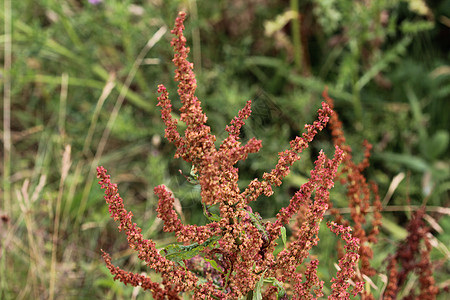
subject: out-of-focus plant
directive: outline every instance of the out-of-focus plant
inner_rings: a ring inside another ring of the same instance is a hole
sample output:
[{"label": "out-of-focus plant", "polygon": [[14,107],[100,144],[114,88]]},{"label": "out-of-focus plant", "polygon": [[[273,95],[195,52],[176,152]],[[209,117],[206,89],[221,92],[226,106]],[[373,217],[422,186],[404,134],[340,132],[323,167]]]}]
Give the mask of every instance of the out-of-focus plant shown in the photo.
[{"label": "out-of-focus plant", "polygon": [[435,283],[432,264],[430,258],[430,254],[432,247],[429,235],[429,229],[425,224],[424,220],[425,210],[424,206],[413,214],[413,216],[407,227],[408,235],[406,239],[399,245],[396,253],[390,256],[388,266],[388,284],[384,293],[383,299],[391,300],[398,299],[401,288],[405,283],[409,274],[414,272],[419,278],[420,292],[417,296],[414,289],[411,289],[408,295],[402,295],[407,299],[421,299],[430,300],[435,299],[439,291]]},{"label": "out-of-focus plant", "polygon": [[[299,6],[292,6],[265,24],[266,34],[275,40],[275,48],[286,51],[288,63],[294,62],[296,68],[288,67],[280,60],[284,58],[252,57],[247,58],[247,62],[256,76],[261,80],[265,79],[262,74],[264,69],[273,69],[274,76],[267,77],[269,88],[275,82],[283,82],[279,77],[284,78],[284,82],[294,84],[310,91],[319,92],[325,83],[329,87],[331,92],[340,99],[352,104],[354,117],[353,124],[360,129],[363,122],[363,90],[371,81],[384,90],[393,86],[385,72],[405,55],[413,38],[423,32],[430,31],[434,26],[432,13],[424,1],[414,1],[417,5],[410,5],[407,10],[420,14],[420,18],[398,16],[403,1],[387,1],[383,0],[367,1],[348,1],[322,0],[304,2]],[[286,26],[289,21],[292,26]],[[275,94],[278,90],[272,90]]]},{"label": "out-of-focus plant", "polygon": [[377,157],[396,167],[400,166],[421,175],[421,195],[426,202],[430,198],[430,203],[435,204],[439,203],[440,197],[445,196],[450,188],[450,162],[447,157],[450,138],[449,131],[440,129],[432,133],[427,130],[427,119],[421,108],[421,102],[410,85],[406,84],[404,88],[407,97],[409,101],[412,125],[409,130],[411,130],[417,138],[413,140],[410,149],[406,149],[405,153],[400,153],[386,152],[378,154]]}]

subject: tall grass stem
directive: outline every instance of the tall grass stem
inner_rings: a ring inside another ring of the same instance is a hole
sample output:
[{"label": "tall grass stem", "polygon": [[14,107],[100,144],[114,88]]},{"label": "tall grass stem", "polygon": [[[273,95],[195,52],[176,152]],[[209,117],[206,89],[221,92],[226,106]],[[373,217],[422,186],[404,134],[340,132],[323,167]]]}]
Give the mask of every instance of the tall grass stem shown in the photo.
[{"label": "tall grass stem", "polygon": [[92,116],[88,132],[85,138],[83,147],[82,152],[83,157],[79,159],[76,165],[73,177],[74,179],[69,187],[66,198],[66,204],[64,208],[63,216],[69,216],[64,219],[64,223],[63,228],[67,227],[68,222],[70,222],[69,215],[70,209],[72,205],[80,180],[82,171],[84,166],[86,162],[84,158],[89,159],[91,155],[89,150],[91,145],[92,138],[96,128],[101,110],[106,100],[109,96],[116,85],[115,81],[116,77],[115,73],[110,73],[107,83],[103,86],[102,92],[98,100]]},{"label": "tall grass stem", "polygon": [[3,204],[5,212],[10,212],[11,208],[11,185],[10,181],[11,169],[11,75],[12,49],[11,22],[11,0],[4,0],[4,26],[5,30],[4,35],[4,51],[3,84],[3,143],[4,151],[3,155],[4,159],[3,166],[3,190],[4,200]]},{"label": "tall grass stem", "polygon": [[[53,229],[52,244],[50,277],[49,292],[49,299],[54,300],[56,277],[57,250],[59,235],[61,208],[61,204],[63,196],[64,184],[68,174],[71,164],[70,159],[71,149],[70,145],[65,145],[62,161],[61,174],[55,210]],[[58,124],[60,136],[64,138],[65,134],[66,107],[69,77],[67,73],[63,73],[61,80],[60,107]]]},{"label": "tall grass stem", "polygon": [[302,58],[303,56],[301,42],[301,28],[300,19],[299,4],[299,0],[291,0],[290,3],[290,9],[296,13],[296,17],[291,19],[292,29],[292,38],[294,46],[294,59],[295,65],[300,75],[302,72]]},{"label": "tall grass stem", "polygon": [[112,111],[98,146],[93,160],[92,160],[87,179],[83,192],[75,223],[75,228],[79,228],[81,221],[85,211],[88,198],[95,175],[96,169],[105,148],[108,139],[119,112],[130,86],[137,71],[149,50],[160,40],[167,31],[167,27],[163,26],[152,36],[140,52],[134,62],[130,72],[129,72]]},{"label": "tall grass stem", "polygon": [[[12,49],[11,30],[11,0],[4,0],[4,43],[3,90],[3,145],[4,149],[3,154],[3,209],[7,212],[11,212],[11,185],[10,181],[11,167],[11,130],[10,126],[11,110],[11,82],[10,78]],[[0,278],[6,278],[6,247],[2,247],[0,266]],[[1,280],[0,287],[0,298],[3,298],[6,292],[7,288],[6,280]]]},{"label": "tall grass stem", "polygon": [[198,26],[199,22],[198,21],[198,14],[197,1],[195,0],[189,0],[189,6],[191,14],[191,18],[193,19],[193,23],[197,25],[192,30],[193,53],[194,66],[195,66],[197,72],[201,72],[202,67],[201,60],[201,40],[200,31]]}]

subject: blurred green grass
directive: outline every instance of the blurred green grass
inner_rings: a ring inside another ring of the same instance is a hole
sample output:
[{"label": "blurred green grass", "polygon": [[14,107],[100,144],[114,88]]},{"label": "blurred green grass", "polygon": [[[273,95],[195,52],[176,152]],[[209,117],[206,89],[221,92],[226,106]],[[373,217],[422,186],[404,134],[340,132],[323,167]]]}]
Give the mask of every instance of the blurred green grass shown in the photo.
[{"label": "blurred green grass", "polygon": [[[290,8],[282,1],[255,1],[247,3],[236,1],[105,1],[97,6],[85,1],[18,1],[4,0],[1,13],[2,53],[3,120],[10,119],[10,128],[3,126],[1,215],[5,217],[1,224],[0,298],[5,299],[152,299],[140,291],[113,281],[100,256],[100,247],[111,252],[116,263],[129,271],[148,271],[129,250],[126,241],[113,224],[94,175],[96,165],[104,165],[117,183],[128,208],[135,213],[135,222],[143,226],[145,236],[163,245],[173,241],[173,236],[162,235],[162,225],[156,220],[154,186],[165,183],[180,200],[186,221],[193,224],[205,223],[198,192],[177,170],[189,175],[190,165],[172,158],[175,150],[163,137],[164,128],[156,104],[156,85],[166,84],[177,107],[169,32],[179,9],[188,11],[186,34],[198,81],[197,93],[209,118],[208,123],[219,138],[223,136],[225,126],[249,98],[253,100],[253,115],[244,128],[243,140],[255,137],[263,140],[263,150],[239,165],[243,184],[258,176],[276,163],[277,153],[314,118],[322,90],[328,86],[346,130],[347,138],[358,159],[363,138],[374,144],[373,166],[365,174],[379,184],[382,197],[388,191],[394,177],[402,172],[406,178],[397,186],[386,204],[399,206],[398,211],[383,213],[386,223],[374,262],[379,267],[405,233],[402,227],[409,219],[408,204],[419,205],[427,201],[432,232],[438,246],[433,249],[437,283],[447,285],[449,232],[448,213],[435,213],[432,208],[449,207],[450,163],[448,142],[450,81],[448,44],[440,37],[450,31],[444,17],[450,16],[448,0],[432,6],[422,15],[402,1],[374,1],[370,7],[353,7],[353,1],[339,1],[329,8],[318,1],[300,2],[301,21],[298,25],[284,13]],[[253,206],[265,218],[273,217],[279,208],[286,205],[291,193],[304,182],[312,165],[311,160],[321,147],[331,153],[330,137],[324,132],[293,168],[293,173],[271,199],[261,199]],[[315,253],[325,258],[319,267],[325,282],[335,273],[333,250],[334,237],[324,234]],[[346,201],[336,186],[334,199],[339,207],[346,207]],[[266,33],[269,20],[274,27],[273,34]],[[298,41],[292,32],[300,32],[302,40]],[[383,286],[380,276],[375,284]]]}]

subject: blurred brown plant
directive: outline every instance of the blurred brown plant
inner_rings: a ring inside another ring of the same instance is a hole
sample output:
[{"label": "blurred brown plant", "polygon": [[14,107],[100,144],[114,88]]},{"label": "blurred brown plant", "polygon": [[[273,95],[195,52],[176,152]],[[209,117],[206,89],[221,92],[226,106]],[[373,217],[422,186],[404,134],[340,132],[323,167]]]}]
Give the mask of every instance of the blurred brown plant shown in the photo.
[{"label": "blurred brown plant", "polygon": [[388,285],[384,293],[384,299],[397,299],[398,290],[402,287],[410,273],[416,273],[419,278],[420,295],[416,296],[413,289],[410,294],[403,298],[404,300],[417,299],[434,300],[439,292],[439,290],[435,283],[432,270],[433,268],[430,259],[431,244],[427,236],[429,229],[424,223],[425,207],[414,212],[410,221],[407,227],[408,235],[404,242],[398,247],[397,251],[389,260],[388,271],[389,269]]}]

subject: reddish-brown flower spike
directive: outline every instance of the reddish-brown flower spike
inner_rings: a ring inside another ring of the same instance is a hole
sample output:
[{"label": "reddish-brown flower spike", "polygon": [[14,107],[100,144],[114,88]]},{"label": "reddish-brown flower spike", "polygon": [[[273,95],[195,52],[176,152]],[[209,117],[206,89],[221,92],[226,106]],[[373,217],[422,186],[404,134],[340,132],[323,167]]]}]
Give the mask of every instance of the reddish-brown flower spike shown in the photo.
[{"label": "reddish-brown flower spike", "polygon": [[[277,215],[277,221],[269,229],[274,236],[278,236],[279,234],[278,230],[283,225],[289,223],[290,218],[297,212],[301,205],[307,204],[315,188],[321,185],[325,190],[329,189],[334,185],[333,180],[336,175],[338,167],[343,158],[343,152],[340,148],[336,147],[335,156],[333,160],[329,161],[327,166],[325,166],[326,158],[325,154],[322,151],[315,163],[316,167],[311,172],[311,176],[309,181],[301,186],[300,190],[292,197],[287,208],[282,208]],[[325,199],[321,199],[327,206],[325,210],[328,208],[328,195],[324,194]],[[318,215],[314,217],[321,217]]]},{"label": "reddish-brown flower spike", "polygon": [[157,106],[161,106],[161,116],[166,126],[165,133],[165,137],[177,147],[177,148],[181,146],[182,140],[177,130],[177,120],[171,116],[172,109],[172,105],[170,99],[169,101],[168,93],[165,87],[162,84],[158,86],[158,91],[161,95],[158,98],[158,102]]},{"label": "reddish-brown flower spike", "polygon": [[166,299],[167,296],[171,299],[181,299],[175,291],[171,289],[171,286],[166,286],[166,289],[162,289],[159,283],[152,282],[150,278],[142,275],[129,272],[123,270],[118,267],[116,267],[112,264],[110,255],[102,250],[102,255],[107,267],[114,276],[114,280],[118,280],[122,282],[126,285],[129,284],[136,287],[140,287],[145,290],[149,290],[152,292],[154,299]]},{"label": "reddish-brown flower spike", "polygon": [[[105,199],[109,206],[109,210],[115,221],[119,223],[118,227],[120,231],[125,231],[130,248],[138,252],[138,257],[142,260],[146,262],[147,266],[153,269],[157,272],[161,274],[164,279],[170,284],[176,279],[179,283],[176,288],[177,292],[192,290],[198,281],[197,277],[190,272],[186,272],[183,268],[177,266],[171,261],[162,256],[156,248],[154,242],[143,238],[142,229],[137,227],[136,223],[132,223],[132,218],[133,214],[124,208],[123,201],[118,192],[116,184],[112,184],[108,175],[103,167],[97,167],[97,177],[100,178],[99,184],[105,191]],[[131,273],[126,276],[131,276]]]},{"label": "reddish-brown flower spike", "polygon": [[[350,227],[345,227],[329,221],[327,224],[331,231],[340,236],[346,243],[345,247],[346,251],[345,255],[339,261],[339,270],[336,277],[331,280],[333,283],[331,287],[332,289],[332,293],[327,299],[333,300],[350,299],[350,295],[347,291],[350,285],[350,281],[354,276],[359,257],[358,250],[359,252],[360,243],[359,239],[352,236]],[[353,287],[353,295],[355,296],[363,290],[364,282],[360,281]]]},{"label": "reddish-brown flower spike", "polygon": [[305,125],[306,132],[302,133],[302,137],[296,137],[294,140],[290,141],[290,149],[284,151],[279,153],[279,159],[275,168],[269,173],[264,173],[263,177],[263,181],[255,180],[251,182],[246,190],[241,194],[246,200],[246,204],[257,199],[262,194],[269,196],[273,195],[272,186],[277,186],[281,185],[282,181],[290,172],[290,168],[293,164],[295,162],[300,159],[300,155],[304,149],[308,148],[309,143],[314,139],[315,135],[325,127],[329,119],[329,117],[333,112],[329,106],[329,105],[324,102],[322,104],[322,108],[318,110],[318,120],[311,125]]},{"label": "reddish-brown flower spike", "polygon": [[[273,271],[277,271],[281,273],[279,277],[282,282],[290,282],[298,286],[298,281],[296,273],[297,268],[304,262],[313,246],[317,245],[318,241],[319,226],[328,207],[329,199],[329,190],[333,184],[333,179],[343,155],[342,150],[336,147],[335,157],[331,160],[327,160],[325,154],[321,152],[316,162],[316,168],[312,171],[310,180],[305,184],[301,188],[297,195],[295,195],[286,209],[282,209],[277,216],[277,221],[267,225],[267,230],[272,237],[279,237],[281,225],[287,223],[292,215],[296,212],[301,204],[308,207],[306,214],[306,220],[298,230],[298,234],[297,239],[287,245],[287,247],[278,254]],[[316,190],[314,202],[310,202],[310,198],[313,190]]]},{"label": "reddish-brown flower spike", "polygon": [[200,244],[204,243],[209,238],[213,236],[218,235],[221,233],[220,225],[216,222],[212,222],[204,226],[188,225],[183,225],[173,208],[174,200],[172,193],[167,190],[165,186],[162,185],[155,187],[154,192],[159,198],[157,210],[158,216],[164,223],[164,231],[169,232],[175,232],[178,241],[185,243],[192,243],[196,242]]},{"label": "reddish-brown flower spike", "polygon": [[[312,260],[307,267],[305,274],[305,282],[301,283],[302,276],[298,276],[297,282],[294,284],[294,288],[295,294],[293,295],[293,299],[297,300],[318,299],[316,297],[322,297],[323,295],[323,286],[324,282],[319,280],[317,273],[317,269],[319,262],[318,260]],[[314,286],[317,287],[313,290],[316,296],[315,298],[310,293]]]},{"label": "reddish-brown flower spike", "polygon": [[171,109],[171,103],[168,98],[168,94],[164,86],[160,85],[158,90],[161,95],[159,98],[159,104],[162,108],[161,114],[166,126],[166,136],[169,141],[173,142],[177,148],[175,157],[180,157],[188,162],[192,162],[197,167],[199,163],[199,157],[207,155],[215,151],[214,143],[215,141],[215,136],[211,135],[209,126],[205,125],[207,119],[206,115],[202,112],[201,103],[194,94],[197,86],[193,66],[187,59],[190,47],[186,47],[186,39],[183,34],[184,27],[183,23],[186,15],[184,12],[180,12],[175,22],[175,28],[171,31],[175,36],[171,43],[174,49],[175,53],[173,61],[176,67],[175,74],[175,80],[179,82],[178,87],[178,94],[183,105],[180,110],[181,114],[180,120],[186,123],[187,127],[184,134],[181,138],[176,130],[176,120],[173,120],[170,115]]}]

